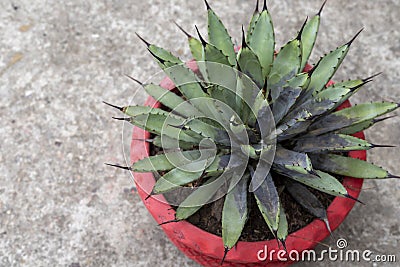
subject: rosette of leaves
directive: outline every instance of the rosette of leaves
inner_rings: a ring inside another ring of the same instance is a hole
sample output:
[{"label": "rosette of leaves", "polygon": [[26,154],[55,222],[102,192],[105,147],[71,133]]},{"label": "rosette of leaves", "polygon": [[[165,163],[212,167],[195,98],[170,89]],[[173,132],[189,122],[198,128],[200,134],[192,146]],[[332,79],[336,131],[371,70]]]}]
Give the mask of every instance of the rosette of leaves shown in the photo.
[{"label": "rosette of leaves", "polygon": [[[281,191],[286,190],[305,210],[326,223],[326,227],[330,230],[325,208],[309,188],[315,189],[330,195],[354,199],[336,177],[343,176],[367,179],[382,179],[396,177],[380,167],[364,161],[346,156],[349,151],[368,150],[378,146],[351,135],[366,129],[383,120],[382,116],[398,108],[400,104],[388,102],[365,103],[339,110],[336,109],[374,78],[349,80],[331,85],[327,85],[343,61],[358,33],[349,41],[323,56],[310,71],[304,72],[318,34],[322,8],[313,18],[307,19],[296,36],[276,53],[274,27],[265,1],[262,9],[256,8],[246,33],[243,29],[243,39],[240,49],[236,50],[228,31],[206,1],[208,17],[208,42],[199,34],[198,39],[185,31],[193,57],[198,62],[198,69],[194,71],[178,58],[168,51],[144,40],[150,53],[165,73],[177,86],[175,91],[169,91],[156,84],[141,84],[149,95],[162,103],[164,109],[139,106],[116,107],[128,117],[122,119],[153,134],[153,138],[145,141],[162,148],[162,154],[147,157],[125,168],[137,172],[162,172],[153,189],[152,194],[161,194],[183,186],[203,185],[195,189],[177,208],[174,222],[186,219],[195,213],[224,185],[228,187],[222,212],[222,236],[226,253],[238,242],[249,215],[248,198],[253,197],[269,229],[284,246],[288,231],[288,222],[279,197]],[[210,66],[210,62],[236,70],[227,75],[222,75]],[[273,160],[263,162],[263,155],[273,154]],[[249,78],[255,86],[247,85],[245,77]],[[274,131],[262,131],[273,124]],[[180,154],[184,156],[184,160],[175,160]],[[282,187],[276,188],[277,178]],[[202,153],[208,149],[216,153]],[[191,165],[190,161],[201,158]],[[219,186],[205,186],[212,183]],[[234,112],[227,111],[224,105]]]}]

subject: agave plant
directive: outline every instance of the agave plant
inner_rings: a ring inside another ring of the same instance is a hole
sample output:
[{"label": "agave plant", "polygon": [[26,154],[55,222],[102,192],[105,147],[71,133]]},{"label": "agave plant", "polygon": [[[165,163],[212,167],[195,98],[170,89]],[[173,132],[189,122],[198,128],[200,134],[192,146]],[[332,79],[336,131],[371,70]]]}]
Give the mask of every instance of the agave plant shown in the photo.
[{"label": "agave plant", "polygon": [[125,120],[152,133],[154,138],[146,141],[161,148],[163,153],[145,158],[124,169],[136,172],[157,172],[161,174],[150,195],[161,194],[184,187],[191,190],[189,195],[177,208],[174,222],[187,219],[212,199],[223,188],[225,193],[222,214],[222,237],[226,253],[238,242],[249,215],[248,199],[254,197],[261,214],[273,235],[285,246],[285,240],[288,234],[288,223],[280,198],[280,193],[285,190],[310,213],[326,223],[326,227],[330,230],[325,208],[309,188],[315,189],[330,195],[354,199],[339,181],[337,177],[346,176],[368,179],[380,179],[396,177],[380,167],[364,161],[345,156],[348,151],[372,149],[377,146],[352,135],[386,119],[380,117],[398,108],[400,104],[388,102],[365,103],[340,110],[336,109],[375,77],[344,81],[333,85],[329,82],[342,62],[360,31],[349,41],[324,56],[306,73],[305,69],[318,34],[322,8],[315,16],[305,22],[295,38],[291,40],[276,53],[274,30],[270,14],[265,1],[262,9],[256,8],[247,31],[243,36],[241,47],[236,50],[228,31],[206,1],[208,16],[208,42],[198,32],[197,39],[182,29],[188,38],[190,49],[197,66],[190,68],[176,56],[162,48],[144,41],[149,51],[161,68],[176,86],[176,91],[169,91],[153,83],[141,84],[148,94],[163,104],[163,108],[139,106],[115,107],[128,116]]}]

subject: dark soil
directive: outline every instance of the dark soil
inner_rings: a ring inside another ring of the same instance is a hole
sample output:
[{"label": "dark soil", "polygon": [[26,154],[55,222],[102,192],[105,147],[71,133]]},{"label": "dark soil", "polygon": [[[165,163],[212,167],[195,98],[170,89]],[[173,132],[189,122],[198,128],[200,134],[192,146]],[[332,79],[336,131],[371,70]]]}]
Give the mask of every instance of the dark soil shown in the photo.
[{"label": "dark soil", "polygon": [[[187,219],[188,222],[210,233],[220,236],[222,235],[222,210],[224,201],[224,197],[218,200],[204,206],[196,213]],[[259,210],[253,195],[249,193],[248,204],[249,212],[249,217],[241,236],[240,240],[250,242],[274,239]],[[304,227],[314,220],[316,218],[311,215],[290,196],[285,190],[280,193],[280,200],[285,210],[289,226],[289,233],[294,232]],[[334,198],[333,196],[326,194],[314,189],[310,188],[309,189],[321,202],[326,208],[330,205]],[[165,199],[183,200],[188,196],[183,195],[179,189],[165,194],[164,195]],[[161,152],[159,148],[151,146],[151,156]],[[274,178],[275,185],[279,186],[281,177],[277,175]]]},{"label": "dark soil", "polygon": [[[188,219],[189,222],[208,232],[221,236],[222,232],[222,227],[221,216],[224,198],[222,198],[210,204],[206,205],[195,214]],[[274,238],[263,218],[259,210],[254,198],[251,194],[248,201],[250,212],[248,220],[245,226],[240,239],[242,241],[259,241],[273,239]],[[295,232],[309,224],[315,217],[311,215],[302,207],[284,190],[280,195],[280,199],[285,210],[289,226],[289,233]],[[323,204],[326,208],[333,201],[334,197],[320,192],[316,190],[311,190]]]}]

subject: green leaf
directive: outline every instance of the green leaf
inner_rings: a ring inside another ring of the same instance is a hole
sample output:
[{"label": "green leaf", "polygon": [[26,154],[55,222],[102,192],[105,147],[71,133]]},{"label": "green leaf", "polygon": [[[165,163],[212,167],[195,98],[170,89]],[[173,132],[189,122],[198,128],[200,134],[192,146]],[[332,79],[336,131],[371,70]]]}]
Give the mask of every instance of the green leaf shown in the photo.
[{"label": "green leaf", "polygon": [[268,105],[262,91],[252,80],[242,73],[238,73],[237,79],[236,96],[236,103],[237,109],[235,109],[240,116],[243,122],[251,126],[254,126],[259,112],[262,108],[266,108]]},{"label": "green leaf", "polygon": [[182,128],[185,132],[187,129],[196,133],[206,138],[208,138],[222,145],[230,146],[230,138],[225,130],[215,127],[200,120],[195,119],[191,119],[183,124],[182,123]]},{"label": "green leaf", "polygon": [[185,171],[179,168],[175,168],[170,171],[158,179],[156,183],[153,188],[153,193],[156,194],[162,194],[185,185],[193,182],[197,180],[202,176],[203,172],[204,171],[192,172]]},{"label": "green leaf", "polygon": [[182,27],[175,22],[174,22],[177,27],[187,36],[190,50],[194,59],[197,61],[199,61],[203,60],[203,49],[201,41],[195,38],[184,30]]},{"label": "green leaf", "polygon": [[356,79],[357,80],[352,80],[344,81],[337,83],[334,84],[328,87],[329,88],[357,88],[365,84],[368,80]]},{"label": "green leaf", "polygon": [[212,106],[210,101],[212,101],[208,94],[204,92],[202,87],[198,80],[197,76],[190,70],[186,66],[182,65],[177,65],[173,67],[163,70],[171,79],[177,87],[180,92],[190,101],[191,105],[201,112],[198,116],[204,116],[209,117],[212,113]]},{"label": "green leaf", "polygon": [[307,188],[299,183],[291,182],[286,184],[287,189],[290,194],[295,200],[297,202],[309,212],[309,213],[325,222],[325,223],[330,233],[331,231],[325,207],[323,205],[314,194],[310,192]]},{"label": "green leaf", "polygon": [[126,120],[134,125],[152,133],[160,135],[165,135],[172,138],[191,143],[201,141],[201,136],[196,133],[192,131],[187,131],[183,132],[175,127],[170,125],[181,125],[185,123],[185,119],[171,113],[158,108],[154,108],[146,106],[128,106],[121,109],[127,115],[132,117],[118,120]]},{"label": "green leaf", "polygon": [[236,56],[231,38],[227,30],[219,18],[211,8],[207,4],[208,18],[208,34],[210,43],[212,44],[221,51],[228,57],[229,62],[232,66],[236,65]]},{"label": "green leaf", "polygon": [[251,134],[251,130],[248,129],[245,124],[234,115],[234,116],[231,117],[230,122],[230,135],[231,141],[235,144],[243,145],[247,145],[248,144],[250,139],[249,134]]},{"label": "green leaf", "polygon": [[275,39],[273,26],[272,22],[271,17],[265,6],[261,14],[251,23],[255,25],[250,29],[247,40],[248,44],[257,56],[263,69],[263,75],[265,78],[269,74],[274,57],[275,43]]},{"label": "green leaf", "polygon": [[273,102],[278,98],[281,92],[284,85],[299,72],[301,58],[300,57],[300,42],[298,39],[294,39],[286,44],[279,52],[276,57],[273,63],[272,68],[269,74],[268,79],[267,88],[270,93],[271,91],[271,97]]},{"label": "green leaf", "polygon": [[189,45],[190,50],[194,59],[197,61],[201,61],[203,57],[203,48],[201,43],[200,40],[197,39],[193,37],[192,37],[188,39]]},{"label": "green leaf", "polygon": [[170,68],[164,69],[164,71],[171,79],[177,87],[180,92],[189,100],[194,98],[207,97],[207,94],[203,90],[198,80],[197,76],[189,69],[185,65],[181,64]]},{"label": "green leaf", "polygon": [[307,90],[310,94],[315,95],[324,89],[325,86],[333,76],[347,54],[349,49],[349,45],[343,45],[325,56],[319,61],[312,71],[310,83]]},{"label": "green leaf", "polygon": [[306,22],[301,31],[301,60],[300,71],[302,71],[307,63],[308,60],[314,47],[318,33],[320,24],[320,14],[315,15],[310,21]]},{"label": "green leaf", "polygon": [[[259,145],[256,151],[254,147],[252,147],[253,152],[247,152],[247,153],[256,155],[252,157],[258,159],[258,162],[254,171],[249,165],[249,169],[251,170],[251,182],[249,186],[249,192],[253,192],[261,185],[259,184],[265,183],[266,178],[270,171],[274,156],[275,147],[271,145],[262,147],[264,146]],[[242,146],[242,151],[246,154],[246,152],[243,147]]]},{"label": "green leaf", "polygon": [[[204,46],[204,61],[209,62],[213,62],[225,65],[232,66],[230,62],[228,57],[219,49],[213,45],[208,43],[202,46]],[[216,76],[212,76],[212,71],[208,70],[207,72],[208,76],[211,81],[217,81],[219,80],[214,77],[218,77]]]},{"label": "green leaf", "polygon": [[265,179],[257,189],[253,192],[259,209],[265,221],[272,232],[275,235],[278,229],[280,213],[280,203],[278,193],[274,184],[271,174],[268,174]]},{"label": "green leaf", "polygon": [[348,151],[363,150],[367,150],[373,147],[373,145],[364,140],[352,136],[340,134],[331,134],[326,134],[315,137],[305,138],[300,139],[296,141],[293,150],[301,152],[309,152],[318,153],[330,151],[343,152]]},{"label": "green leaf", "polygon": [[[234,179],[233,187],[231,191],[226,195],[222,212],[222,237],[225,248],[231,249],[238,241],[241,235],[246,222],[248,217],[247,198],[247,192],[248,186],[249,174],[245,174],[239,181],[237,184]],[[231,186],[232,188],[232,181]]]},{"label": "green leaf", "polygon": [[184,132],[179,129],[170,125],[177,124],[179,123],[171,117],[167,117],[162,114],[153,114],[140,114],[136,116],[121,120],[126,120],[130,122],[130,123],[151,133],[159,135],[163,135],[167,136],[171,138],[190,143],[199,143],[202,138],[201,136],[193,132],[188,131]]},{"label": "green leaf", "polygon": [[[358,84],[357,82],[357,85],[353,86],[352,85],[356,84],[356,83],[355,79],[354,81],[350,81],[331,86],[326,89],[318,94],[317,94],[315,98],[324,99],[329,99],[333,102],[335,103],[332,108],[327,111],[330,111],[334,110],[337,108],[352,96],[360,90],[365,84],[369,82],[369,81]],[[341,86],[339,84],[344,84]],[[344,86],[344,85],[348,85],[349,86]]]},{"label": "green leaf", "polygon": [[[199,37],[202,43],[203,49],[203,61],[197,63],[199,69],[205,82],[212,84],[220,85],[225,87],[235,89],[235,81],[234,77],[236,77],[235,69],[231,67],[235,65],[230,65],[229,59],[222,51],[213,45],[208,43],[202,38],[200,33],[197,27],[196,27]],[[221,79],[221,77],[226,77],[225,79]],[[229,84],[225,84],[226,81]]]},{"label": "green leaf", "polygon": [[183,116],[186,117],[195,116],[199,115],[200,112],[187,101],[186,101],[174,93],[158,85],[152,84],[144,84],[143,87],[147,93],[159,102]]},{"label": "green leaf", "polygon": [[[133,171],[138,172],[166,171],[171,170],[178,166],[182,166],[186,164],[188,160],[195,160],[199,158],[201,154],[199,150],[190,150],[192,151],[174,152],[170,152],[163,154],[161,154],[144,158],[134,163],[131,167]],[[184,159],[179,155],[182,155],[186,158]],[[170,160],[173,159],[173,162]]]},{"label": "green leaf", "polygon": [[258,9],[259,4],[259,0],[257,0],[256,7],[252,17],[249,24],[247,33],[246,38],[247,39],[251,38],[250,37],[250,33],[254,30],[255,25],[258,20],[260,16],[259,7]]},{"label": "green leaf", "polygon": [[[316,104],[317,108],[326,112],[331,111],[335,109],[347,100],[353,93],[356,89],[345,87],[328,87],[328,88],[321,92],[317,94],[314,98],[314,103],[319,102],[319,103],[324,102],[326,102],[329,107],[324,109],[320,107],[317,107],[321,104]],[[321,113],[315,112],[319,114],[317,115],[323,114]]]},{"label": "green leaf", "polygon": [[347,54],[352,43],[361,32],[360,30],[349,42],[339,47],[335,50],[324,56],[320,60],[311,72],[311,78],[310,83],[307,89],[307,93],[303,96],[303,100],[308,99],[310,95],[314,95],[314,96],[324,89],[326,85],[333,76],[341,64]]},{"label": "green leaf", "polygon": [[375,165],[362,160],[331,154],[314,154],[310,156],[313,163],[318,169],[331,173],[358,178],[368,179],[389,178],[393,176],[383,169]]},{"label": "green leaf", "polygon": [[206,203],[215,195],[218,190],[220,190],[223,185],[227,182],[225,177],[213,177],[208,180],[204,185],[194,190],[179,206],[176,211],[175,220],[184,220],[186,219],[195,213]]},{"label": "green leaf", "polygon": [[218,85],[212,85],[207,88],[207,91],[211,98],[215,99],[224,103],[230,107],[237,112],[238,109],[235,104],[236,102],[236,97],[235,92],[231,90]]},{"label": "green leaf", "polygon": [[123,113],[128,116],[133,117],[140,115],[152,114],[153,115],[161,115],[166,117],[170,117],[171,121],[177,122],[184,121],[184,119],[183,118],[166,111],[163,110],[159,108],[155,108],[147,106],[127,106],[123,108]]},{"label": "green leaf", "polygon": [[324,90],[318,93],[313,99],[322,100],[330,100],[333,102],[337,102],[340,100],[352,90],[351,87],[340,86],[334,85],[336,86],[331,86]]},{"label": "green leaf", "polygon": [[318,170],[316,170],[316,174],[320,177],[319,178],[315,176],[311,175],[301,175],[297,173],[293,172],[289,173],[290,172],[283,173],[278,171],[279,173],[294,180],[298,182],[306,185],[310,187],[334,196],[342,196],[347,197],[348,195],[347,191],[341,183],[334,177],[328,174]]},{"label": "green leaf", "polygon": [[389,116],[389,117],[378,119],[373,119],[367,120],[363,122],[354,124],[348,127],[343,128],[336,131],[337,133],[351,135],[359,132],[369,128],[377,123],[393,117],[394,116]]},{"label": "green leaf", "polygon": [[180,59],[167,50],[163,48],[151,44],[148,46],[148,50],[162,69],[168,68],[173,66],[178,65],[183,63]]},{"label": "green leaf", "polygon": [[384,102],[375,102],[373,103],[365,103],[337,111],[326,116],[312,124],[309,129],[310,134],[317,135],[337,130],[369,120],[373,119],[377,117],[386,114],[396,109],[400,106],[396,103]]},{"label": "green leaf", "polygon": [[335,131],[337,133],[351,135],[359,132],[369,128],[374,125],[374,119],[373,119],[362,122],[354,124],[350,126],[339,129]]},{"label": "green leaf", "polygon": [[197,143],[192,143],[188,142],[180,141],[175,138],[172,138],[165,135],[161,137],[161,136],[158,135],[157,137],[156,135],[152,141],[152,144],[165,150],[172,149],[178,149],[176,148],[185,149],[192,149],[199,144]]},{"label": "green leaf", "polygon": [[[253,108],[254,111],[257,112],[257,124],[255,127],[253,121],[249,121],[253,127],[260,129],[260,134],[261,140],[267,144],[268,144],[273,140],[271,139],[275,139],[274,132],[274,126],[273,115],[269,105],[266,99],[262,99],[261,102],[257,103],[257,100]],[[262,92],[259,93],[262,95]]]},{"label": "green leaf", "polygon": [[285,211],[281,204],[280,209],[279,223],[278,225],[277,238],[281,241],[284,246],[285,250],[286,248],[285,241],[288,235],[288,223]]},{"label": "green leaf", "polygon": [[169,51],[165,49],[155,45],[151,44],[148,42],[138,34],[136,33],[137,37],[144,42],[147,47],[148,50],[159,65],[162,69],[168,68],[173,66],[178,65],[183,63],[179,58],[175,56]]},{"label": "green leaf", "polygon": [[263,88],[264,84],[264,77],[262,72],[262,68],[260,64],[259,60],[255,53],[247,46],[245,42],[243,42],[242,46],[238,54],[238,63],[241,71],[252,79],[256,84],[259,88]]}]

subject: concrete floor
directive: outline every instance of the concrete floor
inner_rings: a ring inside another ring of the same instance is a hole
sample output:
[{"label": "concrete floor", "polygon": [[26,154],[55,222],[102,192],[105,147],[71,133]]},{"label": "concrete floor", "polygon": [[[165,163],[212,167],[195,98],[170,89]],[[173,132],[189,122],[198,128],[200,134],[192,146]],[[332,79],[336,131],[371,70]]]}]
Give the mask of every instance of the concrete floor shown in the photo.
[{"label": "concrete floor", "polygon": [[[167,239],[147,212],[137,195],[129,193],[134,183],[128,173],[103,166],[104,162],[123,162],[128,154],[130,127],[124,127],[110,118],[116,113],[100,103],[105,100],[118,104],[142,103],[146,97],[142,89],[123,76],[129,74],[143,81],[159,70],[133,33],[137,31],[150,41],[164,46],[185,59],[190,58],[185,39],[170,20],[175,20],[190,31],[195,23],[205,32],[205,9],[202,0],[143,1],[131,0],[78,1],[2,0],[0,4],[0,204],[0,266],[198,266],[178,251]],[[387,100],[400,101],[400,67],[400,0],[360,1],[330,0],[324,10],[320,34],[313,60],[351,38],[362,27],[366,28],[354,45],[335,79],[366,77],[380,71],[385,72],[355,98],[353,102]],[[338,237],[345,237],[351,249],[370,250],[377,254],[394,254],[400,262],[400,207],[400,182],[395,180],[367,181],[360,199],[368,205],[357,205],[345,222],[325,244],[335,248]],[[276,26],[278,45],[295,35],[307,15],[312,15],[320,8],[321,0],[304,1],[296,0],[269,0],[269,6]],[[254,1],[227,0],[223,1],[209,0],[210,4],[221,17],[236,41],[240,41],[240,26],[248,22],[254,8]],[[373,143],[400,145],[400,117],[370,129],[367,136]],[[370,161],[384,166],[395,174],[400,174],[398,148],[375,149],[368,154]],[[296,266],[382,266],[376,263],[342,263],[326,261],[321,263],[301,263]]]}]

